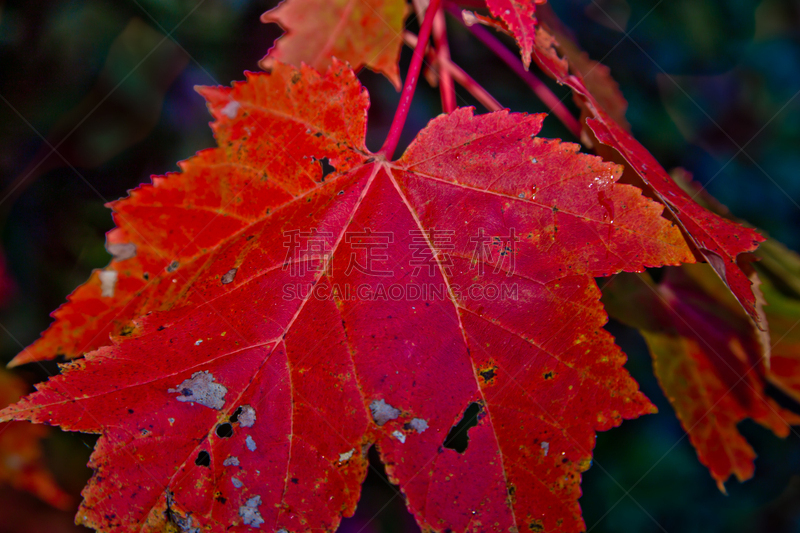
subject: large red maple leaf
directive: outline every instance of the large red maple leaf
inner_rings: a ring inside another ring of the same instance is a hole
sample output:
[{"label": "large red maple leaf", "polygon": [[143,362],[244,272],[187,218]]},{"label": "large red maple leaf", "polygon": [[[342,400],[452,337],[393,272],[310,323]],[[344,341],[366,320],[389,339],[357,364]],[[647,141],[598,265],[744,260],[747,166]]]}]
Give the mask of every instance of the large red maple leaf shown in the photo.
[{"label": "large red maple leaf", "polygon": [[[143,277],[129,306],[147,314],[114,342],[71,364],[32,395],[2,411],[2,418],[58,425],[67,430],[102,433],[90,463],[96,472],[85,491],[78,521],[106,532],[161,531],[165,522],[217,531],[332,529],[355,508],[366,467],[365,451],[374,443],[420,525],[430,530],[517,529],[578,531],[584,528],[578,504],[580,474],[589,467],[596,433],[654,409],[622,366],[626,358],[602,326],[607,320],[594,277],[693,260],[679,230],[660,216],[663,207],[643,197],[635,186],[617,184],[621,167],[578,152],[577,145],[536,137],[544,116],[498,112],[477,117],[466,107],[433,120],[395,163],[369,153],[364,144],[368,97],[351,70],[336,61],[327,74],[276,64],[271,74],[249,74],[247,82],[201,91],[208,101],[219,148],[204,151],[181,165],[183,172],[156,179],[113,205],[118,226],[111,241],[137,255],[115,260],[100,283],[108,301],[126,300],[129,277]],[[445,438],[471,404],[481,410],[463,454],[444,446]],[[326,157],[336,170],[324,177],[320,161]]]}]

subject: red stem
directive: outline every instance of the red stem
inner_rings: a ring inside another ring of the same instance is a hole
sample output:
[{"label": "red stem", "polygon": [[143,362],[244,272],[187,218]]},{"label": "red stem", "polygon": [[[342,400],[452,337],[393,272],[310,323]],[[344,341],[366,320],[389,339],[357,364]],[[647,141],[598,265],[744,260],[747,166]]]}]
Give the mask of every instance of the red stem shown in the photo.
[{"label": "red stem", "polygon": [[[490,111],[496,111],[504,108],[493,96],[462,69],[449,59],[443,61],[429,50],[426,56],[429,62],[435,63],[439,70],[449,72],[455,82],[463,87],[485,107]],[[408,31],[403,31],[404,42],[412,48],[416,47],[418,40],[416,35]]]},{"label": "red stem", "polygon": [[[518,55],[509,50],[504,44],[487,30],[479,25],[468,26],[464,24],[467,29],[515,72],[533,91],[536,95],[545,105],[567,128],[576,138],[580,139],[581,126],[577,119],[573,116],[562,102],[540,79],[525,69]],[[458,7],[448,3],[447,10],[463,24],[461,13]]]},{"label": "red stem", "polygon": [[426,47],[430,37],[433,22],[442,0],[431,0],[420,29],[419,39],[414,51],[398,106],[386,140],[378,154],[390,160],[398,144],[411,104],[420,72]]},{"label": "red stem", "polygon": [[[446,25],[444,11],[440,9],[436,12],[433,24],[433,34],[434,44],[438,61],[442,65],[447,64],[450,60],[450,54],[446,31]],[[443,111],[446,113],[452,113],[457,107],[456,100],[455,88],[451,74],[449,70],[445,68],[440,68],[439,77],[439,85]]]}]

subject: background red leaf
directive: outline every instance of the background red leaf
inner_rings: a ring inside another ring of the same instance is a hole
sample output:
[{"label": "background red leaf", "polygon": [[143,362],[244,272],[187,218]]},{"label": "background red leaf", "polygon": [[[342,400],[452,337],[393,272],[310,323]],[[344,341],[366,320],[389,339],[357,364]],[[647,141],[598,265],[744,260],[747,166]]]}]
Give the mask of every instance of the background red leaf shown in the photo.
[{"label": "background red leaf", "polygon": [[330,64],[333,57],[348,62],[355,68],[366,66],[385,75],[398,90],[401,85],[398,63],[402,40],[403,22],[408,10],[406,2],[394,0],[286,0],[277,7],[263,14],[261,21],[279,23],[288,33],[279,39],[260,64],[268,71],[275,60],[299,66],[304,63],[320,71],[325,70]]},{"label": "background red leaf", "polygon": [[[706,465],[722,492],[726,480],[733,474],[742,482],[753,476],[755,452],[738,430],[737,425],[749,417],[781,437],[787,437],[791,424],[800,423],[800,416],[783,408],[765,392],[765,370],[759,333],[709,265],[697,264],[668,269],[662,281],[656,285],[648,276],[618,275],[604,290],[604,302],[612,316],[639,329],[646,341],[653,357],[655,373],[698,455],[700,462]],[[770,325],[774,316],[769,305],[766,309]]]},{"label": "background red leaf", "polygon": [[[48,428],[17,422],[0,423],[0,483],[6,484],[18,490],[25,490],[58,509],[69,509],[73,503],[73,499],[59,487],[45,465],[43,452],[42,441],[50,432]],[[23,380],[4,370],[0,370],[0,405],[7,406],[15,402],[29,391],[29,387]]]}]

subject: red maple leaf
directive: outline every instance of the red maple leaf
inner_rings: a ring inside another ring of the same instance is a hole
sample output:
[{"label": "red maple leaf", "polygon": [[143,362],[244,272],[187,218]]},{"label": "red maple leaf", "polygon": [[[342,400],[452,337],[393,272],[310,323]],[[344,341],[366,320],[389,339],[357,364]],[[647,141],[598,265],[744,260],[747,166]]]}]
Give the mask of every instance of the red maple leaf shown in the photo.
[{"label": "red maple leaf", "polygon": [[537,21],[535,16],[536,4],[544,4],[546,0],[487,0],[486,4],[492,14],[502,20],[505,26],[516,38],[521,50],[522,60],[526,69],[529,67],[533,50],[535,45]]},{"label": "red maple leaf", "polygon": [[609,114],[585,85],[580,73],[580,68],[575,68],[567,58],[560,57],[557,51],[558,44],[554,37],[542,26],[537,26],[533,57],[542,70],[560,83],[571,87],[586,118],[585,123],[599,142],[618,152],[636,173],[646,187],[650,188],[658,200],[663,203],[682,229],[687,239],[700,258],[709,263],[729,288],[751,318],[761,329],[766,330],[756,309],[756,300],[750,279],[737,262],[740,254],[754,250],[765,239],[755,231],[725,219],[701,207],[673,181],[664,169],[646,149]]},{"label": "red maple leaf", "polygon": [[[612,317],[640,330],[651,351],[656,376],[697,452],[699,460],[706,466],[722,491],[726,480],[733,474],[741,482],[753,476],[756,453],[737,429],[738,423],[749,418],[772,430],[777,436],[787,437],[791,426],[800,423],[800,415],[782,407],[767,393],[767,380],[795,399],[800,398],[797,371],[800,366],[800,336],[796,331],[800,310],[799,257],[772,239],[767,239],[753,255],[759,260],[748,266],[759,297],[757,310],[769,328],[766,332],[757,327],[709,265],[688,265],[668,269],[658,285],[647,275],[619,274],[603,288],[603,301]],[[704,207],[727,219],[732,219],[731,212],[690,179],[691,175],[682,169],[676,169],[672,174],[681,189],[695,194]],[[781,292],[775,286],[794,287]]]},{"label": "red maple leaf", "polygon": [[261,18],[262,22],[275,22],[287,30],[287,34],[277,40],[275,46],[262,61],[261,65],[268,71],[275,60],[299,66],[303,62],[322,72],[330,65],[332,56],[358,67],[365,66],[383,74],[399,89],[401,85],[398,64],[402,40],[403,22],[408,10],[406,2],[395,0],[284,0],[279,6],[263,14]]},{"label": "red maple leaf", "polygon": [[[697,264],[668,269],[661,283],[655,284],[648,276],[620,275],[604,288],[604,301],[612,316],[639,329],[646,341],[653,357],[655,373],[700,459],[724,493],[724,482],[733,474],[740,481],[752,478],[756,453],[737,429],[737,424],[749,417],[781,437],[787,437],[791,425],[800,422],[799,416],[783,408],[765,392],[765,369],[759,333],[727,289],[708,265]],[[785,356],[785,350],[779,349],[781,363],[797,363],[797,354]],[[780,319],[766,307],[769,321]]]},{"label": "red maple leaf", "polygon": [[[544,116],[499,112],[475,117],[467,107],[431,121],[397,162],[370,154],[364,146],[367,97],[352,71],[336,62],[326,74],[276,64],[271,74],[252,74],[232,88],[202,89],[216,120],[213,127],[219,146],[180,164],[183,172],[155,179],[115,204],[115,244],[136,245],[136,256],[112,262],[113,278],[105,287],[111,301],[132,296],[118,289],[128,277],[150,273],[130,306],[147,313],[125,336],[71,364],[32,395],[2,412],[3,418],[54,424],[68,430],[103,433],[90,462],[96,472],[86,489],[78,521],[104,531],[161,531],[166,522],[218,531],[334,529],[342,516],[353,513],[366,468],[365,451],[376,443],[391,479],[400,485],[419,524],[434,531],[521,527],[579,531],[584,527],[578,504],[580,473],[589,467],[596,433],[654,409],[622,366],[626,358],[601,326],[607,321],[594,277],[693,260],[678,229],[659,216],[663,207],[643,197],[637,188],[616,183],[621,167],[578,152],[577,145],[535,137]],[[446,437],[471,404],[481,411],[463,454],[444,446]],[[323,177],[322,158],[327,158],[336,171]]]}]

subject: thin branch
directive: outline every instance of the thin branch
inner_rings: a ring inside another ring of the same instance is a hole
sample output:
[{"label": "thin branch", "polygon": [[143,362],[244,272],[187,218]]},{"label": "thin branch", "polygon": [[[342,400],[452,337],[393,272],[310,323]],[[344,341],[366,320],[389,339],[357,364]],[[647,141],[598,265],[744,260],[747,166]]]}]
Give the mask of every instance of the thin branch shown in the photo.
[{"label": "thin branch", "polygon": [[[450,59],[443,61],[438,58],[432,50],[428,50],[426,58],[432,64],[436,65],[440,71],[447,71],[457,83],[465,89],[483,105],[488,111],[496,111],[504,108],[493,96],[468,74]],[[416,47],[418,40],[416,35],[408,31],[404,31],[403,36],[405,43],[412,48]]]},{"label": "thin branch", "polygon": [[447,10],[455,17],[477,38],[507,65],[531,88],[536,95],[545,105],[567,128],[576,138],[580,138],[581,126],[577,119],[573,116],[559,98],[537,77],[525,69],[518,55],[511,51],[498,39],[486,29],[477,24],[469,26],[463,23],[460,8],[448,3]]},{"label": "thin branch", "polygon": [[[450,55],[449,46],[447,38],[445,16],[444,11],[440,8],[436,13],[433,23],[433,37],[436,54],[439,63],[444,64],[450,62]],[[443,111],[449,114],[457,108],[455,89],[452,76],[448,69],[440,69],[439,76],[439,86]]]},{"label": "thin branch", "polygon": [[431,0],[426,12],[424,20],[421,25],[419,39],[414,51],[398,106],[385,143],[378,153],[388,159],[391,158],[399,142],[401,133],[408,115],[423,61],[425,51],[431,32],[435,15],[439,8],[442,0]]}]

